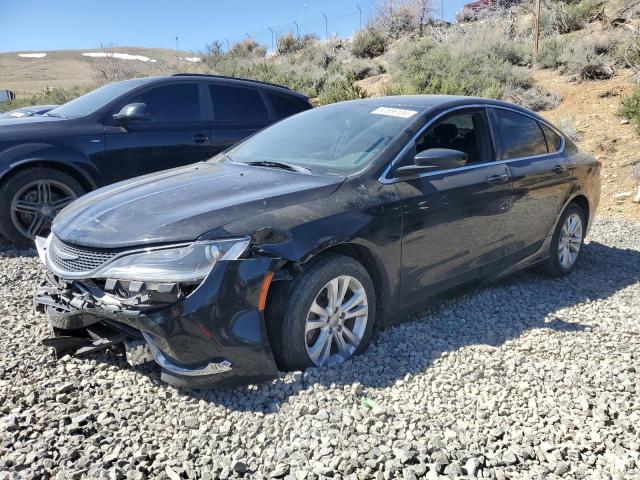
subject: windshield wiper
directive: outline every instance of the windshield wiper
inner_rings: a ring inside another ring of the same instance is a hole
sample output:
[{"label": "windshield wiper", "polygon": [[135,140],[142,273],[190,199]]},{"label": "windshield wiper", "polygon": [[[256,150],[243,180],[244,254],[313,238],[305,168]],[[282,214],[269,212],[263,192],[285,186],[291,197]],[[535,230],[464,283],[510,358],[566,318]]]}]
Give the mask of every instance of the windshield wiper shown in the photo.
[{"label": "windshield wiper", "polygon": [[60,114],[48,112],[43,115],[44,116],[55,117],[62,118],[66,118],[66,117]]},{"label": "windshield wiper", "polygon": [[311,170],[307,168],[301,166],[289,164],[283,162],[273,161],[255,161],[251,162],[247,162],[248,165],[257,166],[269,167],[274,168],[278,168],[293,171],[300,173],[311,174]]}]

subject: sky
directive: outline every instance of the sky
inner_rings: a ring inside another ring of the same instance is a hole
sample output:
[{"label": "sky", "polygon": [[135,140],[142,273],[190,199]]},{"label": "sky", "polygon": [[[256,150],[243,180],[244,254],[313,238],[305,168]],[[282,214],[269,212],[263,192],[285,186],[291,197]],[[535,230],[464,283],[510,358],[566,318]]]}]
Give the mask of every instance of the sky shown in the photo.
[{"label": "sky", "polygon": [[[214,40],[233,43],[249,36],[270,47],[272,35],[269,28],[279,35],[289,30],[296,34],[296,21],[300,33],[315,33],[324,39],[326,27],[330,35],[349,36],[360,27],[360,8],[364,26],[384,0],[140,0],[1,0],[0,5],[0,52],[17,51],[41,51],[65,49],[94,49],[111,46],[132,46],[166,48],[176,48],[176,39],[178,48],[184,50],[201,51]],[[438,19],[443,2],[446,20],[454,20],[456,12],[469,0],[434,0]],[[327,17],[326,26],[323,12]]]}]

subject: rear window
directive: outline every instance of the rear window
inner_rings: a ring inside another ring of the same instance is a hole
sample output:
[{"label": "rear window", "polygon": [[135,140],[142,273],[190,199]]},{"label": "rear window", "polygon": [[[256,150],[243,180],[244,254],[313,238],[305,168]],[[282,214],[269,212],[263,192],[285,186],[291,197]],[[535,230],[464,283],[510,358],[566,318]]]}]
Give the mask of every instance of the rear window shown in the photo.
[{"label": "rear window", "polygon": [[495,113],[498,121],[498,130],[503,150],[503,160],[525,157],[529,157],[548,153],[546,140],[542,130],[537,121],[529,117],[509,110],[495,109]]},{"label": "rear window", "polygon": [[300,112],[303,108],[294,100],[281,95],[269,93],[267,95],[279,119],[285,118],[292,115]]},{"label": "rear window", "polygon": [[561,149],[562,141],[561,137],[556,133],[551,128],[544,124],[541,124],[541,127],[545,135],[549,152],[552,153],[558,152]]},{"label": "rear window", "polygon": [[254,89],[224,85],[214,85],[209,85],[212,103],[214,118],[217,121],[230,122],[268,122],[268,115],[266,107],[258,91]]}]

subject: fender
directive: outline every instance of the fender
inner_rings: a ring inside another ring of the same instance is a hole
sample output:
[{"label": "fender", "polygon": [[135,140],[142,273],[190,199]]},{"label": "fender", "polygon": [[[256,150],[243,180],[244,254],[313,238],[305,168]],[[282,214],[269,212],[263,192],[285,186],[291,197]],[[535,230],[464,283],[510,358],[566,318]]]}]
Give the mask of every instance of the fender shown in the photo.
[{"label": "fender", "polygon": [[[36,166],[41,165],[47,165],[65,171],[73,172],[81,180],[81,183],[93,190],[99,186],[97,180],[99,173],[94,165],[84,156],[79,152],[67,147],[63,147],[49,143],[30,143],[26,144],[19,144],[4,150],[0,155],[1,160],[0,175],[0,182],[12,172],[30,165]],[[103,142],[100,142],[100,148],[97,153],[104,151]]]}]

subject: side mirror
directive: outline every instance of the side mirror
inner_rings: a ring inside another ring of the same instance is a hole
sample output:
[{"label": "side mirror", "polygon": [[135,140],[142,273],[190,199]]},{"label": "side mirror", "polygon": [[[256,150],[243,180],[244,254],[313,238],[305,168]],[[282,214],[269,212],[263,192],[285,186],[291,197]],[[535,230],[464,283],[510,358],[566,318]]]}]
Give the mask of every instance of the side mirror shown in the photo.
[{"label": "side mirror", "polygon": [[394,172],[400,177],[405,177],[439,169],[454,168],[466,165],[468,157],[466,153],[457,150],[437,148],[433,148],[419,152],[414,158],[414,164],[401,167]]},{"label": "side mirror", "polygon": [[144,103],[132,103],[125,106],[117,113],[113,115],[113,118],[116,123],[123,124],[133,121],[146,120],[150,119],[151,117],[147,109],[147,105]]}]

